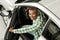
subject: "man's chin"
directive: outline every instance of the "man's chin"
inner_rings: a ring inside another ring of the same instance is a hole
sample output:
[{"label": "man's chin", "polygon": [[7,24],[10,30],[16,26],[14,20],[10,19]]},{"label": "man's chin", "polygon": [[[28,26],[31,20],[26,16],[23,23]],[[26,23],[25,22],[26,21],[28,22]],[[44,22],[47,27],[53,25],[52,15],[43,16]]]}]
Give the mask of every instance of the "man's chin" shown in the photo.
[{"label": "man's chin", "polygon": [[33,19],[31,18],[31,20],[35,20]]},{"label": "man's chin", "polygon": [[32,18],[31,20],[36,20]]}]

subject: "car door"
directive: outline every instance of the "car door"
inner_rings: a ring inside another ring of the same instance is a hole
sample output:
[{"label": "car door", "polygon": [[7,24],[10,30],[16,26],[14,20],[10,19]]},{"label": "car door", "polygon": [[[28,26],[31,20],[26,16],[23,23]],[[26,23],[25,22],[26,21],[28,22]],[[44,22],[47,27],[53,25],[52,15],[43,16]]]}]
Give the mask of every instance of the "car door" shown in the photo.
[{"label": "car door", "polygon": [[[19,11],[19,8],[21,8],[21,7],[28,7],[29,5],[30,7],[35,7],[38,8],[39,11],[43,13],[43,15],[42,14],[41,15],[43,17],[44,21],[47,21],[45,22],[42,32],[41,32],[41,35],[47,32],[44,32],[46,28],[47,29],[48,28],[49,31],[51,31],[51,28],[49,28],[49,26],[48,26],[51,23],[51,21],[56,25],[58,26],[58,30],[59,30],[60,24],[59,23],[60,23],[60,20],[49,10],[41,4],[40,3],[32,3],[31,1],[30,3],[19,3],[14,5],[16,5],[16,8],[18,8]],[[14,24],[13,21],[14,19],[13,20],[11,19],[10,25],[9,26],[11,26],[13,24]],[[14,18],[14,16],[11,17]],[[48,38],[46,38],[48,40]],[[7,31],[6,34],[7,34]],[[6,35],[5,36],[6,37]],[[18,8],[19,7],[19,8]],[[22,9],[21,9],[22,10]],[[19,13],[19,12],[18,12]],[[16,15],[16,14],[15,14]],[[20,16],[21,16],[21,15]],[[19,19],[19,18],[18,18]],[[46,20],[45,20],[46,19]],[[58,21],[59,21],[59,22]],[[31,23],[31,22],[30,22]],[[11,23],[12,23],[12,24]],[[23,24],[22,25],[23,25]],[[8,28],[9,29],[9,28]],[[7,30],[8,31],[8,30]],[[53,31],[53,30],[52,30]],[[44,36],[44,35],[43,35]],[[27,38],[26,38],[27,39]],[[54,38],[53,39],[54,39]]]}]

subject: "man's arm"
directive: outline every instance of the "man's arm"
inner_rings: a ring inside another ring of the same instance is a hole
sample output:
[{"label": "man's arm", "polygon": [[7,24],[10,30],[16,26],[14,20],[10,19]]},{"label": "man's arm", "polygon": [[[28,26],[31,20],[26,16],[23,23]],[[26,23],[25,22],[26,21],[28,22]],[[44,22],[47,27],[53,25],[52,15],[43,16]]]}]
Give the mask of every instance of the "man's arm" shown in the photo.
[{"label": "man's arm", "polygon": [[25,28],[15,29],[12,31],[15,33],[24,33],[33,31],[37,29],[41,26],[42,22],[42,20],[41,22],[39,18],[38,18],[36,23],[31,26]]}]

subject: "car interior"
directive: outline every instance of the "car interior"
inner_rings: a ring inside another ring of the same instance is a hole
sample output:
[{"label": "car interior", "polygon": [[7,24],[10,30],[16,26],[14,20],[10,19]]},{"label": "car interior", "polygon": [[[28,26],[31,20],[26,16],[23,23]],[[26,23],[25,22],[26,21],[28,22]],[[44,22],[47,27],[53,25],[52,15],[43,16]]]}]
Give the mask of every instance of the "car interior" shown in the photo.
[{"label": "car interior", "polygon": [[[15,34],[8,31],[10,27],[14,27],[12,28],[16,29],[20,28],[24,25],[32,25],[32,21],[29,17],[28,14],[29,13],[25,11],[26,7],[24,6],[20,7],[22,6],[19,6],[13,10],[12,19],[10,23],[9,27],[6,32],[4,39],[5,40],[18,40],[20,36],[22,39],[23,40],[33,40],[34,38],[34,36],[28,33],[19,34]],[[48,21],[48,17],[44,12],[40,10],[41,13],[43,13],[43,15],[41,15],[46,23],[47,19]],[[39,9],[38,8],[38,10],[39,10]]]}]

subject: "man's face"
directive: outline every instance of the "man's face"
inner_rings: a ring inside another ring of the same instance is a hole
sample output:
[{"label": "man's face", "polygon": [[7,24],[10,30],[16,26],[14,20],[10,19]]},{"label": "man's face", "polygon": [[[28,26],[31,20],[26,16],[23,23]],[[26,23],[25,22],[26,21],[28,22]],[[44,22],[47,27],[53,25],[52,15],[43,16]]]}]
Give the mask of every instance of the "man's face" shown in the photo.
[{"label": "man's face", "polygon": [[29,16],[31,20],[35,20],[37,17],[37,11],[35,10],[29,10]]}]

